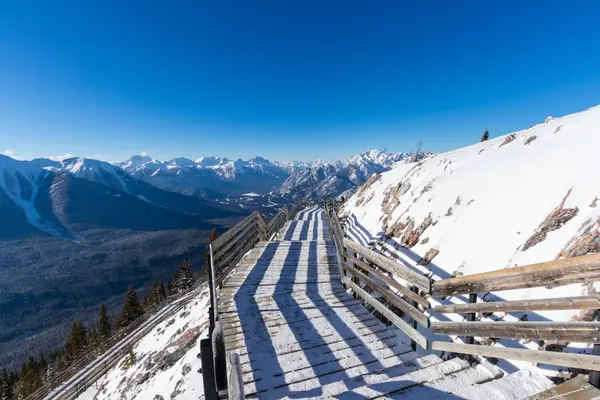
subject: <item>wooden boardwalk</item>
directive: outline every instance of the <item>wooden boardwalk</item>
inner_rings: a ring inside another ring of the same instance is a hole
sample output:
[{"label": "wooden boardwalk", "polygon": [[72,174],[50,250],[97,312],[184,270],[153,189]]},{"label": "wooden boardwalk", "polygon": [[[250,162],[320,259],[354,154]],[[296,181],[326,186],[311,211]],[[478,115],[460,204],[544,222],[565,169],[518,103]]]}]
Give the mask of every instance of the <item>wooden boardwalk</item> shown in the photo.
[{"label": "wooden boardwalk", "polygon": [[329,240],[327,221],[321,209],[310,209],[298,213],[296,220],[288,221],[272,241],[262,241],[240,261],[220,292],[218,310],[225,338],[226,351],[240,354],[245,397],[271,399],[280,398],[396,398],[409,394],[421,398],[448,397],[448,393],[455,393],[476,386],[463,398],[480,398],[480,390],[486,390],[486,383],[502,377],[502,373],[491,365],[472,366],[462,359],[443,360],[434,354],[419,355],[412,350],[409,338],[396,328],[386,326],[342,287],[334,242]]}]

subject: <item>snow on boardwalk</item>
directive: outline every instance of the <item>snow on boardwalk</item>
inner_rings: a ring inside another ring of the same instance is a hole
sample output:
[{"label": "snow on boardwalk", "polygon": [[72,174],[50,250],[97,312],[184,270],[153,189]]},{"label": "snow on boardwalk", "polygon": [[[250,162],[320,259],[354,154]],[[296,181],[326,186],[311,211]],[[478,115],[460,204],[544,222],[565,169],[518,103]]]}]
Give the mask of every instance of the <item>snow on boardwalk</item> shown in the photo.
[{"label": "snow on boardwalk", "polygon": [[[408,339],[400,338],[370,313],[351,295],[345,292],[340,280],[335,249],[332,241],[327,240],[327,223],[322,210],[313,209],[300,212],[297,220],[288,222],[278,237],[281,241],[261,242],[239,264],[233,276],[223,287],[219,301],[219,317],[223,324],[227,351],[234,351],[241,355],[243,378],[247,397],[271,398],[329,396],[344,392],[352,386],[351,379],[388,368],[416,369],[415,363],[406,364],[415,358]],[[388,376],[384,373],[376,376]]]},{"label": "snow on boardwalk", "polygon": [[219,300],[219,319],[223,326],[226,351],[239,353],[246,398],[266,399],[285,398],[334,398],[342,399],[375,398],[453,398],[503,400],[527,397],[551,387],[552,383],[542,376],[503,376],[502,371],[486,362],[474,367],[462,359],[443,360],[435,354],[419,355],[411,349],[410,339],[398,330],[386,326],[345,290],[340,281],[336,252],[332,241],[328,240],[327,223],[322,210],[314,208],[300,212],[295,221],[289,221],[276,236],[277,241],[261,242],[241,260],[232,276],[223,286]]}]

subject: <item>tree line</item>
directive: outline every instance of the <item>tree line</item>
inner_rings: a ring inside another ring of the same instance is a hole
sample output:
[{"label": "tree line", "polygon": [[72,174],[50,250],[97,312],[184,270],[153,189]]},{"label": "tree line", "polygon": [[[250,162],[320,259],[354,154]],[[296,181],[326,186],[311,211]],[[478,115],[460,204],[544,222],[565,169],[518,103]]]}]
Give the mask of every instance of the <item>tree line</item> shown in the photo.
[{"label": "tree line", "polygon": [[0,400],[17,400],[25,398],[43,386],[52,387],[54,378],[59,374],[75,364],[87,354],[108,350],[112,337],[132,324],[146,313],[154,311],[162,302],[179,293],[185,292],[192,288],[197,280],[206,270],[196,276],[190,259],[184,259],[174,271],[172,279],[168,280],[166,285],[162,282],[154,282],[148,294],[140,302],[134,286],[130,286],[125,296],[122,310],[116,319],[112,320],[105,304],[100,306],[98,319],[96,323],[88,326],[80,321],[74,321],[67,335],[64,346],[46,354],[42,352],[36,357],[30,355],[18,371],[12,371],[2,368],[0,376]]}]

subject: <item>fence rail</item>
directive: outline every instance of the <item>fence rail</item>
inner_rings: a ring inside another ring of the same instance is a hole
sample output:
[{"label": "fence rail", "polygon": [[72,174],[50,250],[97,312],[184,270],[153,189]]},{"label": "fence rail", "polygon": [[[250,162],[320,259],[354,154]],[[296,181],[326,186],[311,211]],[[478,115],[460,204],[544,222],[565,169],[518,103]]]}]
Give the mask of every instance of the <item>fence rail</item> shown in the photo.
[{"label": "fence rail", "polygon": [[[419,292],[430,293],[430,279],[372,250],[345,237],[341,224],[338,218],[335,205],[329,201],[325,203],[326,215],[330,224],[330,232],[338,250],[338,258],[340,262],[342,280],[359,297],[379,312],[411,338],[414,349],[418,345],[423,348],[428,348],[428,340],[418,329],[418,325],[429,327],[429,319],[423,312],[430,307],[429,303]],[[391,309],[390,304],[412,319],[410,323],[403,320],[400,315]],[[399,281],[392,278],[389,274],[394,274],[403,279]]]},{"label": "fence rail", "polygon": [[[536,287],[553,287],[576,283],[589,283],[600,279],[600,254],[551,261],[431,282],[428,278],[396,261],[370,249],[345,237],[333,203],[325,202],[326,212],[341,263],[343,282],[356,294],[396,325],[415,342],[425,349],[429,346],[425,337],[416,326],[431,327],[432,333],[450,337],[465,336],[465,344],[435,341],[431,345],[431,349],[456,354],[501,358],[590,370],[590,382],[598,387],[600,382],[600,362],[600,322],[593,321],[505,322],[483,322],[475,320],[478,313],[540,311],[555,310],[600,310],[600,296],[578,296],[562,298],[534,299],[511,301],[478,302],[478,293],[486,293]],[[537,340],[541,341],[587,343],[594,344],[593,355],[492,347],[475,344],[475,337]],[[432,322],[423,311],[430,308],[429,301],[425,296],[441,299],[451,296],[469,294],[469,303],[439,305],[428,311],[433,314],[464,314],[465,320],[458,322]],[[401,318],[402,313],[410,318],[411,324]],[[393,305],[400,313],[393,312],[386,304]]]},{"label": "fence rail", "polygon": [[[595,321],[579,322],[531,322],[527,321],[509,322],[480,322],[471,320],[459,322],[432,322],[432,332],[452,336],[466,335],[471,342],[465,345],[455,343],[433,342],[432,349],[457,353],[526,361],[594,371],[600,371],[599,345],[600,341],[600,323]],[[470,304],[441,305],[434,308],[434,312],[443,313],[467,313],[473,316],[478,313],[561,310],[600,310],[600,296],[584,296],[561,298],[537,299],[477,303],[477,293],[539,287],[547,288],[576,283],[589,283],[600,279],[600,254],[595,254],[578,257],[558,260],[437,281],[433,284],[433,296],[442,297],[469,293],[473,300]],[[473,337],[519,339],[561,342],[590,343],[594,344],[593,355],[562,353],[524,349],[508,349],[473,344]],[[590,382],[597,387],[600,383],[600,373],[590,372]]]}]

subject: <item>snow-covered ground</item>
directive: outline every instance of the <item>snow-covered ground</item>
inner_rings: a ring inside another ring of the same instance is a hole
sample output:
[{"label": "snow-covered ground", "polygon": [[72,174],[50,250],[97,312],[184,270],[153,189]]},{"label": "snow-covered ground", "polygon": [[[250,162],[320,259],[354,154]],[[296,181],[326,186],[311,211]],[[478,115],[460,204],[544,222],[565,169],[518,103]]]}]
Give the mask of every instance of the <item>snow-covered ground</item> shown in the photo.
[{"label": "snow-covered ground", "polygon": [[[594,252],[600,250],[600,208],[597,203],[600,196],[598,153],[600,146],[600,105],[582,112],[559,118],[547,118],[545,122],[521,131],[452,151],[427,157],[419,163],[399,164],[392,170],[372,177],[345,205],[341,213],[348,216],[348,234],[354,240],[366,244],[386,235],[386,243],[380,242],[378,247],[403,262],[437,279],[466,275]],[[479,293],[481,301],[528,299],[563,297],[596,294],[596,289],[590,285],[574,284],[553,289],[539,288],[508,291],[491,294]],[[547,311],[522,313],[496,314],[489,317],[494,320],[514,321],[525,318],[531,321],[558,321],[583,320],[590,317],[577,311]],[[493,345],[537,349],[541,346],[536,342],[501,340]],[[462,314],[431,315],[432,320],[462,320]],[[429,265],[422,267],[415,264],[431,250],[430,255],[438,252]],[[563,351],[583,352],[587,345],[570,343]],[[466,301],[464,296],[450,298],[444,301],[458,303]],[[432,307],[439,303],[432,298]]]},{"label": "snow-covered ground", "polygon": [[196,296],[177,315],[158,325],[134,346],[135,363],[127,368],[125,357],[113,368],[77,399],[84,400],[135,399],[166,400],[173,398],[180,400],[204,398],[204,392],[201,371],[201,362],[198,356],[200,339],[208,336],[208,314],[209,298],[207,286],[203,286]]}]

